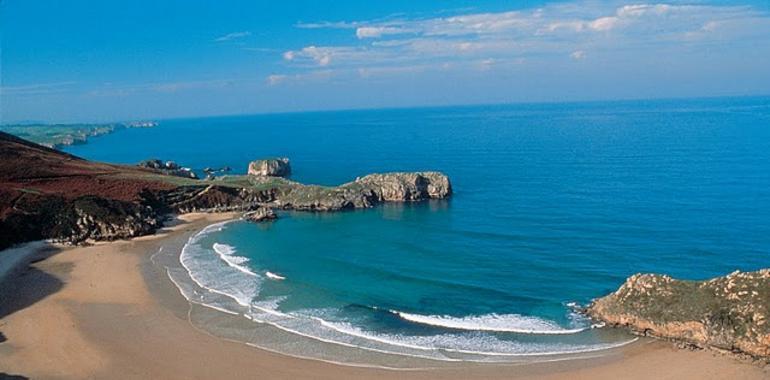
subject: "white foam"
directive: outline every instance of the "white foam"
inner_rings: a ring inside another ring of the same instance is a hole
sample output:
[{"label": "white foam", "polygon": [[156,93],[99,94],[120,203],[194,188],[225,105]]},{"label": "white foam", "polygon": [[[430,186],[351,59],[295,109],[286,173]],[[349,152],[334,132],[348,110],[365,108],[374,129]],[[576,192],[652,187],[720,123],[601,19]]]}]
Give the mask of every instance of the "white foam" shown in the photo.
[{"label": "white foam", "polygon": [[266,274],[267,277],[274,280],[284,280],[287,278],[269,271],[267,271]]},{"label": "white foam", "polygon": [[477,316],[472,316],[458,317],[425,315],[413,314],[391,310],[391,312],[408,321],[421,324],[459,330],[478,331],[507,332],[526,334],[572,334],[587,330],[587,327],[566,329],[553,322],[535,317],[519,315],[520,314],[489,314]]},{"label": "white foam", "polygon": [[[429,316],[392,311],[407,321],[459,330],[458,332],[420,336],[386,333],[367,330],[348,322],[339,321],[333,316],[327,317],[329,310],[314,309],[288,313],[279,311],[280,298],[259,300],[259,290],[263,277],[245,267],[247,259],[236,255],[236,248],[225,244],[217,243],[207,249],[201,245],[201,239],[209,233],[223,230],[224,223],[210,226],[190,238],[182,250],[179,260],[192,281],[204,291],[197,290],[174,279],[170,270],[169,275],[187,300],[225,313],[242,315],[258,323],[264,323],[293,334],[326,343],[381,353],[446,361],[506,361],[506,357],[563,355],[597,351],[628,344],[634,340],[602,344],[529,343],[499,338],[487,332],[510,332],[536,334],[568,334],[582,331],[587,328],[567,329],[542,319],[514,314],[493,314],[465,317]],[[284,279],[280,275],[266,271],[264,276],[273,279]],[[233,300],[243,308],[238,307],[229,300]]]},{"label": "white foam", "polygon": [[[433,351],[437,353],[443,351],[477,356],[494,357],[541,356],[547,356],[593,352],[622,346],[632,342],[636,339],[615,343],[599,344],[569,344],[547,343],[525,343],[514,341],[502,340],[491,335],[483,334],[445,334],[421,336],[409,336],[397,334],[378,333],[364,330],[345,322],[334,322],[324,321],[316,318],[325,326],[348,335],[393,346],[423,351]],[[409,354],[404,352],[392,351],[396,354]],[[431,356],[441,361],[442,357]]]},{"label": "white foam", "polygon": [[197,234],[189,238],[180,255],[180,262],[191,278],[198,286],[211,292],[231,298],[239,304],[246,307],[250,307],[252,302],[260,292],[261,277],[242,265],[245,258],[233,255],[235,251],[233,247],[222,244],[214,244],[215,256],[210,250],[200,246],[200,241],[208,234],[212,232],[221,231],[226,223],[219,223],[207,227]]},{"label": "white foam", "polygon": [[258,276],[255,272],[251,271],[247,266],[243,265],[249,261],[249,259],[245,257],[235,255],[236,251],[235,247],[225,244],[218,243],[214,243],[213,248],[220,258],[229,266],[249,275],[254,276]]}]

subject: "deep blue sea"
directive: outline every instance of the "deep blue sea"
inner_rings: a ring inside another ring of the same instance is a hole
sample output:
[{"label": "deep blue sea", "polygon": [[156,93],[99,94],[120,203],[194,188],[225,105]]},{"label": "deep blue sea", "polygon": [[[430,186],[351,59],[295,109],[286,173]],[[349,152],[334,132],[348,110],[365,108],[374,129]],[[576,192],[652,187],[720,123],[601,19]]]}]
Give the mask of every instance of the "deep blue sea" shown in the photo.
[{"label": "deep blue sea", "polygon": [[197,286],[210,292],[212,305],[278,327],[283,331],[336,345],[439,359],[498,359],[523,355],[591,351],[629,342],[630,336],[598,327],[572,312],[572,307],[613,291],[630,275],[639,272],[666,273],[678,278],[702,279],[735,271],[770,267],[770,97],[457,107],[302,113],[163,120],[157,128],[124,130],[67,148],[68,152],[90,159],[132,164],[151,157],[172,160],[193,168],[228,166],[243,174],[250,160],[272,156],[290,157],[294,180],[328,185],[339,184],[371,172],[439,170],[450,176],[455,193],[450,200],[410,204],[388,204],[374,209],[336,213],[284,213],[273,224],[257,225],[238,221],[214,227],[194,237],[185,248],[183,263]]}]

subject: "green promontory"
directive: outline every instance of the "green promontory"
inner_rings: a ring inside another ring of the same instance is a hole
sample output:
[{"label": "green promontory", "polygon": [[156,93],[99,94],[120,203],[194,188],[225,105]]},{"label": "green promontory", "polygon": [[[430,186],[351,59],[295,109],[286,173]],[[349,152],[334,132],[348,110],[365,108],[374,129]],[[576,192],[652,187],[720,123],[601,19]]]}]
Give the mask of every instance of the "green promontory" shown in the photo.
[{"label": "green promontory", "polygon": [[587,308],[587,313],[593,318],[615,326],[626,327],[638,334],[671,339],[704,348],[714,348],[749,355],[757,358],[770,359],[770,324],[767,319],[770,315],[770,268],[754,272],[734,272],[728,275],[705,281],[691,281],[677,280],[665,275],[637,274],[630,277],[616,292],[596,300]]}]

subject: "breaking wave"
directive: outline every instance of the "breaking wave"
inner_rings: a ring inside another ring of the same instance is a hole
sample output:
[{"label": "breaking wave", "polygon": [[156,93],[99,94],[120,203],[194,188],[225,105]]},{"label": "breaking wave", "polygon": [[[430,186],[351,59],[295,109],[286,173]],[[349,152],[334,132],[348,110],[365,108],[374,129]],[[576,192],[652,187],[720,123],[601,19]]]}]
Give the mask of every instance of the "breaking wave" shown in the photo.
[{"label": "breaking wave", "polygon": [[476,316],[469,316],[461,317],[422,315],[402,312],[391,310],[392,313],[407,321],[415,323],[458,330],[504,332],[527,334],[574,334],[587,330],[588,327],[571,328],[571,329],[564,328],[553,322],[536,317],[517,315],[519,314],[491,314]]},{"label": "breaking wave", "polygon": [[[366,324],[350,320],[341,309],[303,309],[290,312],[281,311],[280,306],[286,297],[259,297],[265,279],[284,280],[283,276],[270,272],[251,268],[247,257],[239,256],[237,248],[223,243],[206,243],[204,238],[213,232],[223,231],[226,222],[209,226],[190,238],[178,258],[184,275],[169,276],[187,300],[227,314],[239,315],[255,322],[267,324],[294,335],[299,339],[306,338],[325,343],[379,353],[443,361],[506,361],[513,357],[559,355],[592,352],[629,344],[634,339],[604,343],[547,340],[543,341],[519,340],[514,334],[548,336],[555,335],[578,334],[591,328],[584,323],[572,323],[580,327],[568,328],[540,318],[515,314],[493,314],[459,317],[414,314],[392,310],[387,312],[408,323],[431,326],[437,330],[429,334],[417,335],[366,327]],[[281,352],[283,346],[264,347]],[[184,278],[192,279],[192,283],[185,282]]]}]

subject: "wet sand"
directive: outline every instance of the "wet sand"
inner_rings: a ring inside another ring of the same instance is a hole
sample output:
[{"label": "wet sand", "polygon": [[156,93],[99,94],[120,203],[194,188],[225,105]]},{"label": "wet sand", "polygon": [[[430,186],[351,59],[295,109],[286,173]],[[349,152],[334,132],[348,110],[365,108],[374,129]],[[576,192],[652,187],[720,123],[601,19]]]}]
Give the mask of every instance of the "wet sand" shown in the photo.
[{"label": "wet sand", "polygon": [[639,342],[597,357],[545,363],[506,365],[487,365],[469,364],[460,368],[400,371],[346,366],[284,356],[215,337],[188,322],[189,305],[162,271],[149,260],[168,239],[183,239],[211,223],[232,218],[231,214],[190,214],[180,218],[182,222],[157,235],[126,241],[103,243],[88,247],[65,248],[42,244],[31,245],[23,263],[35,262],[8,273],[0,286],[0,373],[26,376],[35,379],[141,379],[152,378],[175,379],[243,378],[296,379],[496,379],[500,378],[567,379],[770,379],[770,370],[709,351],[693,351],[678,349],[671,343],[644,339]]}]

